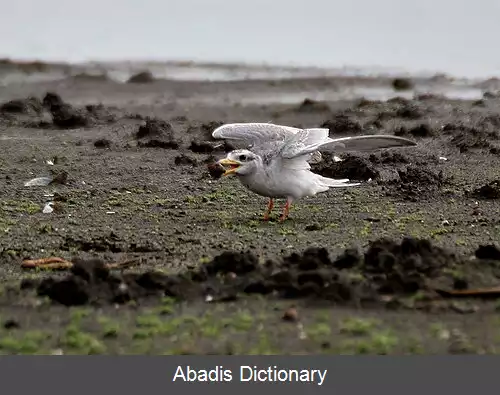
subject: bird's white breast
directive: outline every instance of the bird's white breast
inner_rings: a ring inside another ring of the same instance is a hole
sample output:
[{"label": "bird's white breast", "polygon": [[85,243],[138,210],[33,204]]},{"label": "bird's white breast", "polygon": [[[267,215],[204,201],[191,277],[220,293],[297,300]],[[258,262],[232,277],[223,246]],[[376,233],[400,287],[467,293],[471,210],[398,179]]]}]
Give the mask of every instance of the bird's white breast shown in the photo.
[{"label": "bird's white breast", "polygon": [[296,199],[306,196],[314,195],[317,191],[317,184],[316,179],[317,175],[307,170],[292,170],[288,169],[284,172],[279,169],[267,168],[266,170],[260,169],[256,172],[249,175],[238,177],[243,185],[251,191],[262,196],[276,198],[283,198],[292,197]]}]

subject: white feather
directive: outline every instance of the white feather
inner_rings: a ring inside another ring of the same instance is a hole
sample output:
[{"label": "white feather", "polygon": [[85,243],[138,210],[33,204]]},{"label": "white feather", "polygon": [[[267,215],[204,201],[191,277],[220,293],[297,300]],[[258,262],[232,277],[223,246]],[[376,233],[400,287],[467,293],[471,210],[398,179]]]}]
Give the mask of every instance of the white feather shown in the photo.
[{"label": "white feather", "polygon": [[255,169],[248,173],[243,172],[238,173],[240,181],[249,189],[258,194],[272,198],[284,197],[290,202],[305,196],[311,196],[327,190],[332,187],[346,187],[359,185],[359,183],[350,183],[349,179],[334,180],[311,172],[310,162],[319,162],[322,158],[320,151],[370,151],[383,148],[413,146],[417,144],[405,138],[387,135],[372,135],[337,138],[333,139],[329,137],[329,130],[325,128],[316,128],[302,129],[268,123],[235,123],[221,126],[213,131],[213,138],[240,142],[246,144],[248,149],[260,157],[260,161],[254,162]]}]

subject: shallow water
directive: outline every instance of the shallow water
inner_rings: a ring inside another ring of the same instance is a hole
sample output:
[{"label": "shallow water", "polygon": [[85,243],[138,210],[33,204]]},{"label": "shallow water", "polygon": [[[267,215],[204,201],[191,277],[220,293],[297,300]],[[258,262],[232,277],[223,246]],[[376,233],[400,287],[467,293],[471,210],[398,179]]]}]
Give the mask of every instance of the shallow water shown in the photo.
[{"label": "shallow water", "polygon": [[430,89],[423,92],[418,92],[411,90],[400,92],[395,92],[394,90],[380,87],[375,88],[365,87],[353,87],[353,88],[338,90],[329,92],[307,91],[292,93],[263,94],[247,95],[243,98],[237,101],[243,104],[268,104],[275,103],[290,104],[299,103],[303,101],[305,97],[314,100],[322,101],[351,100],[362,98],[369,100],[376,100],[385,101],[397,96],[409,99],[420,93],[432,94],[445,96],[452,99],[458,99],[473,100],[482,98],[483,92],[479,89]]}]

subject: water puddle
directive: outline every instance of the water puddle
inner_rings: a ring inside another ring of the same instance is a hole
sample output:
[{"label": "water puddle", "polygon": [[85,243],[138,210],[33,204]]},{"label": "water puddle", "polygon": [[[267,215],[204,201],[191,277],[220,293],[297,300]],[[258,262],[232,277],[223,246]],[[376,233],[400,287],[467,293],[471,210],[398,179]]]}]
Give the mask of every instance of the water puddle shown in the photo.
[{"label": "water puddle", "polygon": [[156,78],[183,81],[217,81],[268,80],[302,78],[318,78],[363,76],[367,77],[388,76],[398,76],[397,70],[385,69],[380,70],[367,68],[324,68],[300,67],[228,65],[220,64],[213,65],[193,64],[123,62],[121,63],[93,63],[69,65],[65,68],[48,66],[44,72],[25,73],[14,69],[10,71],[0,73],[0,86],[5,86],[14,83],[25,83],[55,81],[72,76],[86,75],[96,77],[106,77],[116,82],[125,83],[132,75],[145,71],[150,71]]},{"label": "water puddle", "polygon": [[312,91],[269,93],[255,94],[243,97],[238,100],[232,100],[228,98],[231,101],[246,105],[251,104],[297,104],[301,102],[306,98],[319,101],[354,100],[364,98],[368,100],[385,101],[395,97],[402,97],[408,99],[412,99],[415,95],[428,94],[444,96],[450,99],[471,100],[481,99],[483,95],[483,90],[474,88],[454,88],[428,89],[420,91],[416,90],[402,91],[397,92],[389,88],[377,87],[379,88],[363,87],[351,87],[347,89],[332,91]]}]

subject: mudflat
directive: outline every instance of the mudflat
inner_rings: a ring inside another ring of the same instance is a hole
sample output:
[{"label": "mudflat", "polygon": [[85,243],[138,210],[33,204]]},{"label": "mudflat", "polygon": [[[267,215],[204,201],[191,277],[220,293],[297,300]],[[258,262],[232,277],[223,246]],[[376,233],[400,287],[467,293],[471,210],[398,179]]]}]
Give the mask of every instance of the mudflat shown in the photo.
[{"label": "mudflat", "polygon": [[[496,80],[457,88],[457,82],[443,77],[407,81],[381,77],[306,77],[217,82],[160,80],[146,73],[129,82],[116,82],[103,75],[72,75],[60,80],[10,83],[0,89],[0,249],[1,305],[0,352],[6,354],[392,354],[495,353],[500,350],[498,287],[500,272],[500,99]],[[329,177],[362,181],[362,186],[333,190],[296,202],[286,222],[278,223],[279,207],[270,222],[261,221],[268,200],[248,192],[234,177],[219,177],[208,167],[232,148],[211,139],[213,128],[228,122],[267,122],[302,127],[328,127],[332,135],[393,134],[413,139],[419,144],[413,148],[383,150],[371,153],[325,154],[322,162],[313,165],[313,171]],[[60,257],[69,267],[59,271],[22,267],[26,260]],[[26,185],[32,178],[49,177],[48,185]],[[480,97],[459,96],[475,89]],[[440,93],[459,92],[455,99]]]}]

